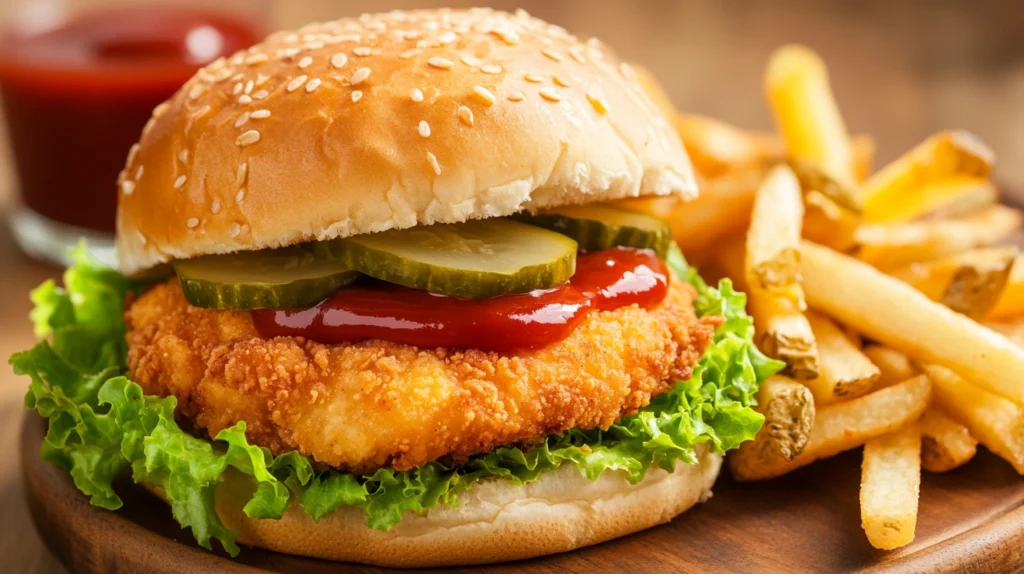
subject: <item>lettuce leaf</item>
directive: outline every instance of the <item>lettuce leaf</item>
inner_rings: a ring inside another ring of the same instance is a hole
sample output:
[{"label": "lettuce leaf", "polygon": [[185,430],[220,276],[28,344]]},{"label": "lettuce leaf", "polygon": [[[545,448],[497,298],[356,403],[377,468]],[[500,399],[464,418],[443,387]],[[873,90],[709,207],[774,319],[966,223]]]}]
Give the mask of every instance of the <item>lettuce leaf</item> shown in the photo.
[{"label": "lettuce leaf", "polygon": [[176,399],[144,395],[140,386],[127,379],[125,331],[122,313],[126,299],[141,292],[145,287],[91,261],[81,245],[61,287],[49,280],[30,294],[35,307],[30,316],[41,343],[9,359],[16,373],[31,378],[24,404],[50,421],[41,451],[44,458],[67,469],[77,487],[96,505],[113,511],[123,504],[111,485],[119,474],[129,471],[133,480],[161,488],[177,521],[208,549],[215,538],[232,556],[238,552],[234,532],[224,527],[214,509],[215,486],[229,466],[252,479],[254,491],[243,512],[259,519],[276,519],[294,503],[318,520],[344,505],[363,508],[369,528],[387,529],[398,523],[406,512],[420,513],[439,504],[457,505],[460,494],[488,476],[523,485],[562,465],[571,464],[592,481],[608,470],[620,470],[634,484],[655,466],[672,472],[677,462],[696,462],[695,446],[706,443],[713,452],[725,452],[754,437],[764,418],[752,409],[759,383],[782,367],[760,353],[751,342],[754,326],[744,310],[745,298],[725,279],[717,289],[707,286],[675,248],[667,260],[677,277],[692,284],[697,292],[696,313],[725,318],[691,378],[651,402],[647,407],[605,430],[570,430],[529,449],[501,448],[454,467],[433,462],[411,471],[381,469],[369,476],[319,469],[306,457],[294,451],[278,455],[246,442],[244,421],[220,432],[212,441],[194,437],[179,428],[174,419]]}]

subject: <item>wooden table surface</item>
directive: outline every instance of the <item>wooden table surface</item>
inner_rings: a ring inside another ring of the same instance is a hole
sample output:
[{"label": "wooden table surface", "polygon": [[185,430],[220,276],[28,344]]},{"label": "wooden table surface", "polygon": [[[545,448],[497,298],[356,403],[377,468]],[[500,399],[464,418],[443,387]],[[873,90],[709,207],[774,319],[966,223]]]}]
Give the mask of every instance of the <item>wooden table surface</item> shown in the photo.
[{"label": "wooden table surface", "polygon": [[[957,126],[977,132],[1000,156],[998,179],[1024,190],[1024,43],[1020,39],[1020,24],[1024,19],[1024,4],[1012,0],[907,2],[870,1],[855,4],[806,0],[754,3],[731,0],[713,3],[632,0],[500,1],[488,3],[503,8],[522,6],[534,14],[583,35],[597,35],[619,49],[623,56],[649,66],[663,81],[679,108],[716,115],[747,127],[765,129],[771,125],[759,91],[763,64],[773,46],[797,40],[818,48],[829,64],[838,99],[852,131],[876,135],[881,159],[890,159],[937,129]],[[17,252],[5,222],[0,229],[0,417],[0,572],[63,572],[62,567],[45,551],[28,518],[17,468],[17,437],[23,414],[24,380],[14,377],[6,363],[8,354],[31,345],[27,291],[58,270],[33,262]],[[439,4],[426,0],[397,0],[385,3],[374,0],[267,0],[273,22],[283,27],[386,7],[407,8]],[[0,124],[0,220],[13,199],[14,179]],[[0,28],[11,21],[17,5],[34,3],[4,0],[0,2]],[[474,5],[480,1],[452,0],[440,5]],[[88,0],[101,5],[108,0]]]}]

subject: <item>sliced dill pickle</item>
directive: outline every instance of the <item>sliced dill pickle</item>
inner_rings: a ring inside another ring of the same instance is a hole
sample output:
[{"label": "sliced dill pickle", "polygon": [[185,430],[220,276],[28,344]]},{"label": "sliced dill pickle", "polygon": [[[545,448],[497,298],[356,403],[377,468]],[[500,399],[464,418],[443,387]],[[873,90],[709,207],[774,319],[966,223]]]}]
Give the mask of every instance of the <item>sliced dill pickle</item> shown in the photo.
[{"label": "sliced dill pickle", "polygon": [[186,299],[194,306],[207,308],[240,310],[263,309],[294,309],[314,306],[340,288],[356,280],[360,274],[331,261],[325,261],[298,247],[207,256],[174,262],[174,267]]},{"label": "sliced dill pickle", "polygon": [[505,219],[491,219],[457,224],[442,224],[381,232],[315,243],[311,247],[316,255],[381,280],[413,288],[455,297],[478,299],[548,288],[565,282],[574,274],[577,248],[576,242],[560,234],[537,227]]},{"label": "sliced dill pickle", "polygon": [[621,246],[650,249],[654,250],[663,260],[671,242],[671,231],[667,222],[652,216],[605,205],[588,204],[584,205],[560,207],[531,214],[522,214],[516,217],[521,221],[556,231],[575,239],[583,250],[598,250]]}]

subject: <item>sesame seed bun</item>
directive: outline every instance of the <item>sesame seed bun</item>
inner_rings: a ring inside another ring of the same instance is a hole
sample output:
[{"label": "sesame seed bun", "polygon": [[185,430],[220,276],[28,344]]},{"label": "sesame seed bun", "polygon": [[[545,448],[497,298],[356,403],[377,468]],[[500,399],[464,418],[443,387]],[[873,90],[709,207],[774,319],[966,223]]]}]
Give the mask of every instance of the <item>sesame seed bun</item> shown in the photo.
[{"label": "sesame seed bun", "polygon": [[317,523],[300,508],[291,507],[279,521],[248,518],[242,510],[252,486],[238,483],[238,474],[231,475],[217,487],[217,510],[226,527],[238,530],[239,543],[297,555],[394,567],[436,567],[509,561],[568,551],[637,532],[668,521],[711,496],[711,488],[722,466],[722,455],[710,454],[703,445],[697,447],[698,459],[695,464],[678,463],[672,474],[654,467],[640,483],[630,485],[622,471],[608,471],[592,483],[569,464],[546,474],[535,482],[520,487],[500,479],[482,481],[461,496],[458,507],[438,506],[421,516],[407,513],[400,523],[387,532],[366,527],[363,510],[345,506]]},{"label": "sesame seed bun", "polygon": [[275,247],[418,225],[505,216],[521,210],[647,195],[697,194],[690,163],[676,134],[636,81],[633,70],[596,41],[581,42],[562,29],[525,15],[481,10],[398,12],[309,25],[297,31],[276,33],[262,43],[205,67],[168,101],[157,107],[119,178],[118,255],[122,271],[132,275],[178,258]]}]

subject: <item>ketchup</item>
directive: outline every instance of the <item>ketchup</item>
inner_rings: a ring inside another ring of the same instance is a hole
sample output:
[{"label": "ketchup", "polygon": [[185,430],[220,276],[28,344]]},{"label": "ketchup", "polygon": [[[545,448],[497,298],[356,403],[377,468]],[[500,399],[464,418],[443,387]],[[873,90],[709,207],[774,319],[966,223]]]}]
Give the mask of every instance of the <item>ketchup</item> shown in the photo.
[{"label": "ketchup", "polygon": [[89,229],[113,232],[117,198],[116,181],[131,145],[136,142],[154,107],[168,98],[204,64],[257,42],[263,34],[253,24],[233,17],[189,10],[148,8],[98,12],[75,18],[61,27],[35,35],[11,35],[0,41],[0,85],[23,201],[32,210],[52,220]]},{"label": "ketchup", "polygon": [[324,343],[336,343],[371,338],[428,348],[441,347],[472,348],[490,351],[506,351],[541,348],[566,338],[590,311],[609,310],[634,304],[647,308],[662,301],[668,292],[669,275],[663,262],[650,250],[618,248],[578,255],[575,273],[569,282],[555,288],[480,300],[460,299],[388,284],[342,289],[315,307],[304,310],[259,310],[251,313],[260,337],[298,336]]}]

